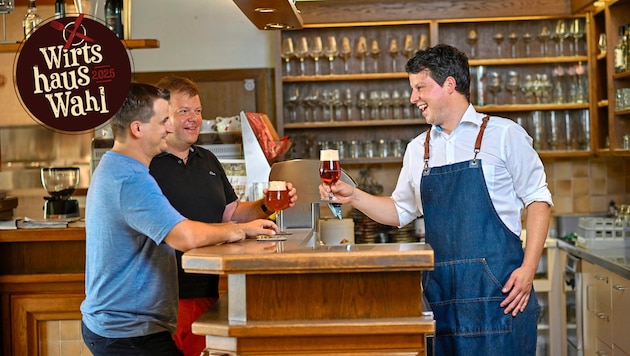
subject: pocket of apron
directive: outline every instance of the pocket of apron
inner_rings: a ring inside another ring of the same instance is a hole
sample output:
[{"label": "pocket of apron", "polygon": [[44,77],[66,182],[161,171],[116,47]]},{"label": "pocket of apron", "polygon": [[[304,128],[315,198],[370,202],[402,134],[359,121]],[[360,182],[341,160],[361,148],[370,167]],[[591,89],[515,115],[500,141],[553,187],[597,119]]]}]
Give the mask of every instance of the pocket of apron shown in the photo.
[{"label": "pocket of apron", "polygon": [[475,259],[458,260],[436,263],[433,271],[427,271],[423,279],[424,292],[431,305],[436,321],[436,335],[467,335],[472,336],[485,334],[506,333],[512,330],[512,316],[504,314],[504,309],[499,306],[505,297],[501,291],[502,286],[492,272],[484,258]]}]

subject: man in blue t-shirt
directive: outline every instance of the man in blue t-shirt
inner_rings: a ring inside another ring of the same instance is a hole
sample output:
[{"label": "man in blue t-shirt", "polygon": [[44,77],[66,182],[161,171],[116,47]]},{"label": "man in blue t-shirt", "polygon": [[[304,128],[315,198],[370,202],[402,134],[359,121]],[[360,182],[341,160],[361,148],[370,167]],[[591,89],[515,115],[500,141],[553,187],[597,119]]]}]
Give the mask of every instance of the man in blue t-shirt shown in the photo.
[{"label": "man in blue t-shirt", "polygon": [[188,220],[172,207],[149,172],[148,166],[155,155],[166,150],[166,136],[173,131],[168,112],[169,92],[147,84],[131,83],[127,98],[110,123],[115,137],[113,149],[103,156],[92,177],[86,201],[86,298],[81,306],[83,339],[94,356],[117,355],[182,355],[171,337],[176,325],[178,300],[176,250],[184,251],[201,246],[238,241],[261,234],[274,234],[279,229],[272,221],[262,218],[241,225],[232,222],[211,224]]}]

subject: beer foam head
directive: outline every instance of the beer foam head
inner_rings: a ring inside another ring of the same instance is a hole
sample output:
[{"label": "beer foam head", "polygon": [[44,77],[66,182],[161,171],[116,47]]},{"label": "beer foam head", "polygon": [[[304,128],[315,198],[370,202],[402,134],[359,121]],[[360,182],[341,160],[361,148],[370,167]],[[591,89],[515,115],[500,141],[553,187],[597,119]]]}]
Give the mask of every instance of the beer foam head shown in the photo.
[{"label": "beer foam head", "polygon": [[286,190],[286,182],[284,181],[270,181],[268,190],[273,191],[279,191]]},{"label": "beer foam head", "polygon": [[328,149],[326,150],[321,150],[320,153],[320,161],[338,161],[339,159],[339,154],[338,150],[334,150]]}]

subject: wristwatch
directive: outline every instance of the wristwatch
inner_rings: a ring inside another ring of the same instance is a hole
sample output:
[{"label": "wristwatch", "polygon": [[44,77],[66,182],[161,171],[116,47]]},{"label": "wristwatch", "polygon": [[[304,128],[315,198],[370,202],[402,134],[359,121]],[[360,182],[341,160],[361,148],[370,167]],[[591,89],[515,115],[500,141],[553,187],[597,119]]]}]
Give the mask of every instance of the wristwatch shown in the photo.
[{"label": "wristwatch", "polygon": [[261,208],[264,213],[269,216],[269,215],[273,215],[271,214],[275,213],[268,208],[267,207],[263,201],[261,204]]}]

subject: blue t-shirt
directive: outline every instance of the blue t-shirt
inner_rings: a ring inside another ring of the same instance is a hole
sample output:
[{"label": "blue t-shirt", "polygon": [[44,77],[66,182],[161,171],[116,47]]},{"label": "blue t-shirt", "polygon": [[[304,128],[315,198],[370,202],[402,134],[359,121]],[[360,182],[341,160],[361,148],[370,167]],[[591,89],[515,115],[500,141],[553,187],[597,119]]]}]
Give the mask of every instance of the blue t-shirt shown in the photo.
[{"label": "blue t-shirt", "polygon": [[86,297],[81,306],[84,324],[93,332],[103,337],[120,338],[142,336],[164,331],[174,332],[176,326],[178,297],[177,268],[174,249],[162,242],[174,226],[185,219],[177,210],[172,207],[149,172],[147,167],[140,162],[125,155],[110,151],[103,155],[92,177],[86,200]]}]

